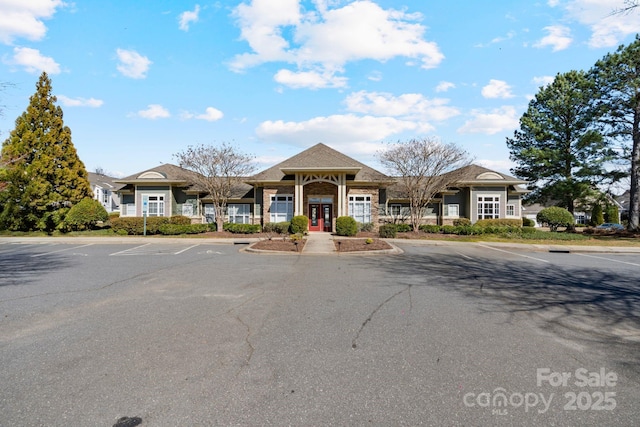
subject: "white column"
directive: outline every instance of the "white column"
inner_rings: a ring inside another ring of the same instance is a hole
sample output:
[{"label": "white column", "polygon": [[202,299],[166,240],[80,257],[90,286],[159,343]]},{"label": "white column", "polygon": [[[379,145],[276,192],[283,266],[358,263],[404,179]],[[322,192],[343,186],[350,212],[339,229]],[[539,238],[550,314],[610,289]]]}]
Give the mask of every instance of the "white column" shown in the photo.
[{"label": "white column", "polygon": [[294,215],[303,215],[303,195],[302,176],[298,173],[296,173],[295,176],[294,199],[295,203],[295,210]]}]

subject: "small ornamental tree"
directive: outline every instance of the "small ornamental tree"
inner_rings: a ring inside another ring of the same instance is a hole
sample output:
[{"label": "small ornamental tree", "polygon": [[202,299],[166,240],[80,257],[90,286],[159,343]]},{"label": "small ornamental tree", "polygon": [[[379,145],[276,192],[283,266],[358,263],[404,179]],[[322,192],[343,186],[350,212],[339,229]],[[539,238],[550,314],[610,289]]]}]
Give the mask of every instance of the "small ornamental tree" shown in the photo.
[{"label": "small ornamental tree", "polygon": [[103,222],[109,219],[108,213],[99,201],[91,198],[85,198],[71,208],[65,217],[64,224],[66,230],[78,230],[93,229],[98,222]]},{"label": "small ornamental tree", "polygon": [[242,187],[242,179],[252,174],[255,167],[252,163],[253,156],[244,154],[227,142],[217,146],[202,145],[190,146],[185,150],[173,155],[179,162],[180,167],[195,172],[192,178],[199,189],[207,193],[207,197],[211,198],[215,212],[217,231],[221,233],[224,229],[224,220],[228,202],[236,190]]},{"label": "small ornamental tree", "polygon": [[549,207],[542,210],[537,214],[536,218],[538,222],[549,227],[551,231],[557,231],[558,227],[569,227],[574,224],[574,218],[572,214],[566,209],[559,207]]}]

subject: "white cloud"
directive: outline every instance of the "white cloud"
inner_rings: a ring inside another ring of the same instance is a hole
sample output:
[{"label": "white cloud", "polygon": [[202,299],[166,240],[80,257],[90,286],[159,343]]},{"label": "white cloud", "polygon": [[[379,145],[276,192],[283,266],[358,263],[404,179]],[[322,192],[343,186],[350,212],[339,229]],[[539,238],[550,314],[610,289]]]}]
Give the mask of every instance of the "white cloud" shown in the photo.
[{"label": "white cloud", "polygon": [[205,113],[201,114],[196,114],[189,112],[182,112],[180,116],[183,120],[194,119],[203,120],[207,121],[212,122],[220,120],[224,116],[223,112],[213,107],[208,107],[205,109]]},{"label": "white cloud", "polygon": [[47,29],[42,20],[51,18],[55,13],[57,8],[65,6],[65,3],[61,0],[4,0],[0,2],[0,41],[6,44],[11,44],[15,38],[24,38],[35,41],[41,40],[45,36]]},{"label": "white cloud", "polygon": [[426,27],[416,22],[421,16],[391,9],[386,10],[370,0],[353,1],[341,7],[330,8],[339,2],[315,1],[316,11],[303,12],[299,0],[282,0],[278,2],[267,0],[254,0],[248,4],[242,3],[234,10],[241,32],[241,38],[249,43],[252,52],[236,56],[230,65],[233,70],[240,71],[265,62],[284,62],[295,63],[301,72],[322,70],[319,74],[341,72],[347,62],[369,59],[383,62],[396,57],[404,57],[418,60],[423,69],[436,67],[444,58],[436,43],[423,39]]},{"label": "white cloud", "polygon": [[474,160],[474,163],[487,168],[490,169],[508,174],[511,174],[510,169],[516,166],[515,163],[509,160],[499,160],[482,159],[478,160]]},{"label": "white cloud", "polygon": [[80,98],[71,98],[64,95],[58,95],[57,98],[64,106],[73,107],[86,107],[97,108],[103,105],[104,102],[101,100],[93,98],[88,99],[79,97]]},{"label": "white cloud", "polygon": [[441,81],[435,88],[436,92],[445,92],[449,90],[450,89],[456,88],[456,86],[454,83],[445,81]]},{"label": "white cloud", "polygon": [[260,124],[256,131],[257,135],[263,140],[282,142],[297,146],[305,146],[319,142],[331,143],[332,145],[347,146],[350,152],[360,145],[362,150],[371,146],[371,141],[381,141],[392,135],[406,131],[411,131],[415,133],[426,133],[434,130],[430,125],[388,117],[358,116],[351,114],[345,115],[334,115],[326,117],[316,117],[306,121],[297,122],[273,121],[266,121]]},{"label": "white cloud", "polygon": [[400,117],[407,120],[428,121],[442,121],[450,118],[459,115],[460,111],[454,107],[448,106],[449,100],[442,98],[429,99],[420,94],[413,93],[400,95],[396,97],[389,93],[360,91],[351,94],[344,100],[349,111],[366,114],[371,114],[379,116],[385,116]]},{"label": "white cloud", "polygon": [[488,85],[484,86],[481,91],[483,97],[492,99],[497,98],[503,98],[501,99],[511,98],[514,96],[511,91],[511,86],[506,83],[506,82],[501,80],[491,79]]},{"label": "white cloud", "polygon": [[637,12],[624,14],[612,14],[612,11],[622,8],[625,3],[621,0],[573,0],[568,2],[566,9],[570,17],[591,28],[592,34],[588,45],[593,48],[613,47],[618,45],[626,36],[640,33],[640,20]]},{"label": "white cloud", "polygon": [[154,120],[162,118],[168,118],[171,116],[168,110],[161,105],[157,104],[150,104],[146,110],[142,110],[138,111],[135,115],[146,119]]},{"label": "white cloud", "polygon": [[555,76],[537,76],[532,79],[532,82],[539,87],[541,87],[546,86],[550,84],[555,80]]},{"label": "white cloud", "polygon": [[116,52],[118,59],[120,62],[117,66],[117,70],[123,74],[124,76],[136,79],[141,79],[145,78],[150,66],[153,63],[146,57],[141,55],[133,50],[127,50],[118,48]]},{"label": "white cloud", "polygon": [[511,106],[504,106],[498,109],[495,109],[488,113],[478,110],[471,110],[472,119],[466,121],[464,125],[458,129],[458,133],[479,133],[491,135],[507,130],[515,129],[519,127],[519,119],[516,115],[516,109]]},{"label": "white cloud", "polygon": [[552,51],[554,52],[566,49],[569,47],[573,40],[570,35],[571,31],[568,27],[560,25],[553,26],[548,26],[543,29],[548,32],[548,35],[544,37],[534,44],[533,47],[539,48],[543,48],[548,46],[552,46]]},{"label": "white cloud", "polygon": [[294,72],[284,69],[280,69],[274,77],[274,80],[283,85],[293,88],[307,88],[311,89],[330,88],[339,88],[347,86],[347,78],[343,77],[336,77],[333,73],[327,72],[319,73],[315,71],[298,72]]},{"label": "white cloud", "polygon": [[186,11],[180,14],[178,19],[179,21],[179,29],[183,31],[188,31],[189,27],[192,22],[198,22],[199,18],[200,6],[196,4],[194,11]]},{"label": "white cloud", "polygon": [[22,67],[29,73],[38,74],[44,71],[50,74],[59,74],[61,71],[60,66],[53,58],[42,55],[39,50],[25,47],[15,47],[12,59],[4,62],[8,64]]}]

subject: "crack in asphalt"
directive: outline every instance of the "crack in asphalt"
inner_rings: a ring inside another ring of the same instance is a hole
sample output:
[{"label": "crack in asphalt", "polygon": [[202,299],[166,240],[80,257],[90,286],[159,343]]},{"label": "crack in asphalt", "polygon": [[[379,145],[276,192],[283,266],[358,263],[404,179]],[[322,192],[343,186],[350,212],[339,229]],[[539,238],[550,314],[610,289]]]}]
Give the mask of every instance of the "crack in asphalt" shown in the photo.
[{"label": "crack in asphalt", "polygon": [[410,292],[412,285],[406,285],[406,288],[400,290],[389,297],[377,306],[364,321],[361,325],[355,336],[352,341],[352,347],[353,349],[357,348],[357,342],[361,333],[369,322],[370,322],[377,312],[385,305],[396,297],[405,292],[409,292],[410,300],[410,308],[412,308],[411,296]]}]

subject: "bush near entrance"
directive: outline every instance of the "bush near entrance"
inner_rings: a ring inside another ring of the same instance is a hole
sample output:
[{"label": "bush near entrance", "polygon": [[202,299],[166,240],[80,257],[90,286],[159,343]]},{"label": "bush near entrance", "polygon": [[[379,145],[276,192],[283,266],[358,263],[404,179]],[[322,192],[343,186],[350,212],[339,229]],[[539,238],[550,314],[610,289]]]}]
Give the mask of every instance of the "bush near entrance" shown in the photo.
[{"label": "bush near entrance", "polygon": [[342,216],[337,218],[336,223],[336,234],[340,236],[355,236],[358,231],[358,227],[357,223],[354,218],[347,216]]},{"label": "bush near entrance", "polygon": [[291,219],[290,229],[291,234],[305,234],[308,230],[308,224],[309,220],[307,216],[303,215],[299,215],[295,216]]}]

